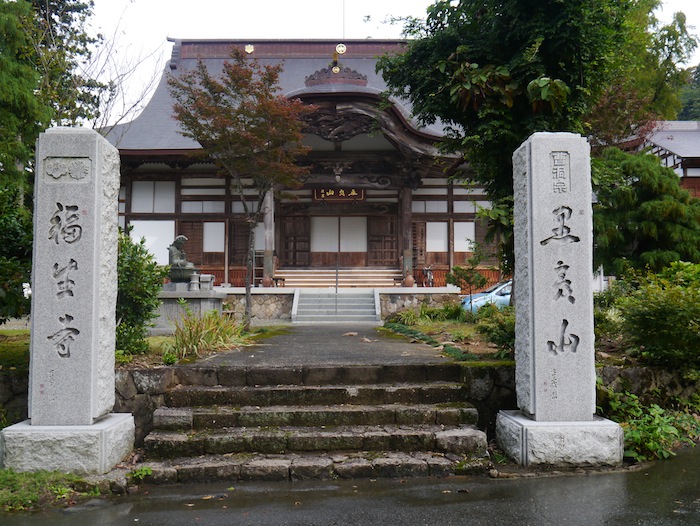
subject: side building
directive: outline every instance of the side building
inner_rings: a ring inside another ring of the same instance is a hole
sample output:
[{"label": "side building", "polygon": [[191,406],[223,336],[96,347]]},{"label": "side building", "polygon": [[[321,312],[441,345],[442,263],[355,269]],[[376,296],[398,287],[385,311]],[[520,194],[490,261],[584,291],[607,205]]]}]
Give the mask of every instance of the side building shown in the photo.
[{"label": "side building", "polygon": [[686,189],[695,197],[700,197],[700,121],[659,121],[655,129],[641,145],[641,149],[646,149],[660,158],[663,165],[673,169],[680,178],[681,186]]},{"label": "side building", "polygon": [[160,263],[167,263],[167,248],[177,234],[187,236],[187,258],[208,273],[215,274],[215,283],[242,286],[248,241],[242,199],[256,200],[249,192],[238,193],[230,179],[217,173],[214,166],[192,157],[201,145],[180,134],[167,84],[168,74],[176,77],[194,68],[200,58],[212,74],[220,72],[234,46],[263,64],[282,63],[284,68],[279,80],[283,94],[316,106],[315,112],[306,118],[303,142],[312,149],[300,162],[307,164],[310,172],[298,190],[277,189],[269,198],[256,234],[256,280],[262,283],[265,254],[271,261],[277,277],[292,269],[298,272],[327,269],[383,270],[394,275],[397,283],[410,276],[422,284],[422,268],[432,267],[436,286],[444,285],[447,270],[466,261],[472,241],[483,242],[485,228],[476,219],[477,209],[491,205],[481,187],[468,185],[468,171],[459,158],[441,152],[439,145],[444,138],[443,125],[419,126],[406,102],[382,96],[387,85],[375,70],[378,55],[403,52],[405,41],[389,40],[328,41],[270,40],[247,41],[175,40],[172,55],[154,95],[141,114],[132,122],[114,127],[106,137],[119,149],[122,165],[120,203],[120,225],[133,227],[133,236],[143,236]]}]

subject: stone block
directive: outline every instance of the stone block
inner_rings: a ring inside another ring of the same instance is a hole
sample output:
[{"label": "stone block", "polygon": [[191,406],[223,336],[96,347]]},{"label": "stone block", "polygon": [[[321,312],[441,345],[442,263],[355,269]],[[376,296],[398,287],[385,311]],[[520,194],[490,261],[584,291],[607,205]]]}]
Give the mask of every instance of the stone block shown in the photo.
[{"label": "stone block", "polygon": [[195,464],[187,464],[178,466],[177,471],[177,481],[183,483],[205,483],[215,481],[234,481],[239,479],[240,475],[240,465],[232,462],[219,462],[212,461],[208,462],[202,462]]},{"label": "stone block", "polygon": [[213,386],[219,385],[218,373],[216,368],[212,367],[196,367],[185,366],[175,369],[175,375],[178,382],[183,385],[190,385]]},{"label": "stone block", "polygon": [[389,478],[408,477],[424,477],[429,475],[429,469],[428,464],[424,461],[413,457],[409,455],[396,454],[387,457],[383,457],[373,460],[372,464],[375,470],[377,476]]},{"label": "stone block", "polygon": [[241,480],[256,481],[278,481],[289,480],[289,476],[291,461],[287,459],[255,459],[241,466],[240,474]]},{"label": "stone block", "polygon": [[334,464],[331,459],[324,457],[320,457],[306,458],[302,457],[293,459],[290,470],[290,475],[292,480],[328,480],[334,478]]},{"label": "stone block", "polygon": [[487,438],[485,433],[475,428],[467,427],[436,432],[436,445],[438,449],[449,453],[468,454],[480,454],[486,452],[487,442]]},{"label": "stone block", "polygon": [[131,371],[124,369],[119,369],[115,371],[115,388],[120,397],[125,400],[129,400],[138,394],[138,392]]},{"label": "stone block", "polygon": [[133,370],[133,377],[135,385],[139,393],[152,395],[165,393],[167,390],[175,385],[175,376],[173,368],[169,367],[163,367],[152,369],[141,369]]},{"label": "stone block", "polygon": [[193,426],[193,410],[186,408],[167,408],[163,407],[155,410],[153,414],[153,426],[158,429],[165,429],[169,430],[186,429],[191,430]]},{"label": "stone block", "polygon": [[103,474],[109,471],[132,451],[134,443],[134,420],[130,414],[111,413],[94,424],[85,426],[43,426],[31,425],[28,420],[1,430],[3,468],[23,471],[55,470],[83,474]]},{"label": "stone block", "polygon": [[298,385],[302,383],[303,371],[301,367],[258,367],[247,370],[247,385],[251,386],[262,385]]},{"label": "stone block", "polygon": [[612,466],[621,464],[624,451],[624,436],[622,428],[614,422],[598,417],[591,421],[555,422],[540,422],[528,418],[517,411],[501,411],[498,416],[496,430],[499,446],[504,451],[519,464],[524,466],[541,465],[560,467]]},{"label": "stone block", "polygon": [[373,465],[369,460],[361,458],[354,459],[349,459],[335,464],[335,473],[341,478],[348,479],[371,478],[375,477],[377,474]]}]

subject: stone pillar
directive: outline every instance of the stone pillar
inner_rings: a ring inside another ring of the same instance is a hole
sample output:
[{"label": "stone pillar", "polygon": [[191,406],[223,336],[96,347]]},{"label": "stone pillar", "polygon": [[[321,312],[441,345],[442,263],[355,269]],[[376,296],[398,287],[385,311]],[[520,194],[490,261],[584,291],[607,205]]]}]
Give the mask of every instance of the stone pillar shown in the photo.
[{"label": "stone pillar", "polygon": [[592,267],[592,220],[590,168],[590,148],[585,138],[569,133],[535,133],[514,154],[514,210],[516,337],[515,345],[517,398],[520,411],[503,411],[498,416],[497,435],[502,448],[521,464],[582,465],[612,465],[622,462],[622,431],[618,424],[594,416],[596,406],[593,316]]},{"label": "stone pillar", "polygon": [[402,274],[404,278],[403,286],[412,287],[415,283],[413,275],[413,260],[412,237],[412,189],[407,187],[401,188],[401,218]]},{"label": "stone pillar", "polygon": [[273,282],[272,278],[274,274],[274,195],[271,189],[266,195],[264,201],[264,218],[263,216],[265,239],[265,247],[263,259],[263,286],[268,287],[272,286]]},{"label": "stone pillar", "polygon": [[2,430],[4,467],[25,471],[54,469],[83,473],[106,472],[132,450],[134,437],[134,422],[131,414],[109,414],[115,402],[114,386],[115,314],[117,290],[117,199],[119,184],[119,159],[117,150],[92,129],[55,128],[41,134],[37,144],[32,285],[32,305],[29,402],[29,420]]}]

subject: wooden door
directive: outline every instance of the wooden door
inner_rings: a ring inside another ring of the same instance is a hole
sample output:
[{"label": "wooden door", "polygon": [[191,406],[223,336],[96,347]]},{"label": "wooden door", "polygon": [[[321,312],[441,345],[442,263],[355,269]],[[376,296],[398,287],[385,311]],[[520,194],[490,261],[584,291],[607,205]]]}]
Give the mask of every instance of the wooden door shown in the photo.
[{"label": "wooden door", "polygon": [[368,219],[368,266],[396,268],[398,265],[398,223],[396,217],[378,216],[370,216]]},{"label": "wooden door", "polygon": [[280,236],[281,240],[280,261],[280,266],[289,268],[310,266],[310,221],[309,217],[301,216],[288,216],[280,219]]}]

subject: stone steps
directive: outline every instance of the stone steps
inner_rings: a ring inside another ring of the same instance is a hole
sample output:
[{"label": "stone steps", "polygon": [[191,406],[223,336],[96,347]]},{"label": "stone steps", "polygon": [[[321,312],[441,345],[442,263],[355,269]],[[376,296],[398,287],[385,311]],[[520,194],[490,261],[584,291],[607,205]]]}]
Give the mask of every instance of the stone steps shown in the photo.
[{"label": "stone steps", "polygon": [[234,455],[210,455],[198,457],[184,457],[156,462],[145,462],[142,466],[151,468],[152,473],[145,478],[146,482],[163,484],[252,481],[288,481],[375,478],[442,477],[456,474],[466,474],[485,471],[486,459],[476,459],[466,463],[463,454],[427,452],[343,452],[330,454],[295,453],[286,455],[244,454]]},{"label": "stone steps", "polygon": [[428,384],[390,384],[307,386],[287,385],[271,386],[219,387],[178,386],[165,394],[166,405],[170,407],[211,406],[264,406],[288,404],[293,405],[336,405],[351,404],[355,405],[400,404],[441,404],[461,401],[465,398],[462,384],[443,382],[435,382]]},{"label": "stone steps", "polygon": [[374,292],[354,293],[315,292],[301,291],[298,298],[298,303],[292,313],[292,321],[298,323],[310,322],[319,323],[358,322],[379,322]]},{"label": "stone steps", "polygon": [[263,427],[251,428],[243,427],[225,428],[217,431],[207,430],[195,432],[154,431],[145,439],[145,447],[148,453],[159,458],[172,458],[213,454],[257,453],[272,454],[283,454],[292,452],[383,451],[434,451],[448,453],[472,452],[486,446],[483,433],[470,426],[408,425],[404,426],[381,425],[377,426],[341,426],[330,429],[319,427]]},{"label": "stone steps", "polygon": [[285,480],[444,475],[457,473],[474,458],[484,458],[486,449],[486,434],[474,427],[479,417],[477,410],[466,402],[466,386],[460,383],[460,367],[454,364],[400,364],[386,365],[271,367],[181,367],[173,374],[180,384],[164,393],[164,405],[155,411],[153,421],[154,429],[144,440],[146,457],[154,474],[150,480],[156,482],[228,480]]},{"label": "stone steps", "polygon": [[165,407],[157,409],[154,414],[154,426],[160,430],[181,430],[186,431],[208,429],[217,429],[235,426],[247,427],[266,426],[323,426],[327,427],[344,426],[362,426],[388,424],[403,425],[417,424],[424,425],[444,425],[477,424],[478,411],[468,403],[458,404],[451,404],[447,407],[425,404],[407,405],[397,404],[375,405],[307,406],[280,406],[260,407],[251,406],[236,408],[226,406],[220,407],[205,407],[183,408]]},{"label": "stone steps", "polygon": [[276,386],[281,385],[310,386],[353,385],[439,382],[461,382],[461,367],[454,363],[412,363],[408,364],[376,365],[317,365],[278,367],[269,367],[211,366],[203,365],[176,367],[177,382],[183,386],[238,387]]}]

